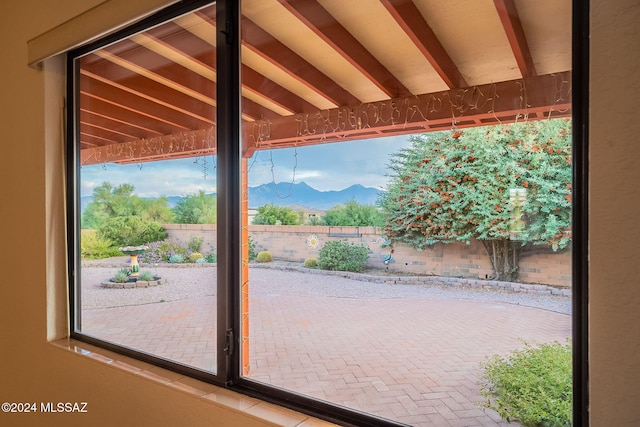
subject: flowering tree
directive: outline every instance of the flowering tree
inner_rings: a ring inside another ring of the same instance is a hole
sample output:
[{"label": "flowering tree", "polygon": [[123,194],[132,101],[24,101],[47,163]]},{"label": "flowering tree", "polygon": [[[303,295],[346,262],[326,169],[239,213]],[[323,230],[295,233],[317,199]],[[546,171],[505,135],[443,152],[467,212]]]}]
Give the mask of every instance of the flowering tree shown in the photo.
[{"label": "flowering tree", "polygon": [[444,243],[477,239],[483,243],[489,255],[496,280],[512,280],[516,278],[521,247],[527,244],[549,245],[554,251],[566,247],[571,239],[571,121],[563,119],[549,120],[431,133],[411,137],[412,146],[392,155],[389,166],[391,171],[389,188],[380,201],[386,215],[385,233],[390,238],[409,243],[419,249],[439,242]]}]

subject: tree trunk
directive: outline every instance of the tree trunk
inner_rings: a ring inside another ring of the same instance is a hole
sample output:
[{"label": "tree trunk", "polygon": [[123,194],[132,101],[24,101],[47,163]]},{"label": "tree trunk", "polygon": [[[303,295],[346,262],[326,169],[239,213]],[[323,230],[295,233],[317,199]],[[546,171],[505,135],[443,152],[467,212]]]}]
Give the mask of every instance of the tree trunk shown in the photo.
[{"label": "tree trunk", "polygon": [[505,238],[500,240],[489,240],[482,241],[490,259],[493,271],[493,279],[503,281],[513,281],[517,279],[518,275],[520,252],[520,243]]}]

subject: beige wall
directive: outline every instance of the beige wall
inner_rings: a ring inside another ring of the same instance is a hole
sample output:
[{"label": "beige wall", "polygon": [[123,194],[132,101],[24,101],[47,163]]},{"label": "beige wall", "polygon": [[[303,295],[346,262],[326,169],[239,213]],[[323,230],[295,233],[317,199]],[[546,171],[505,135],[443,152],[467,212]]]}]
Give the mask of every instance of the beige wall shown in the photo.
[{"label": "beige wall", "polygon": [[[64,333],[64,319],[58,315],[64,302],[59,266],[65,252],[59,241],[64,226],[59,188],[60,157],[55,144],[46,146],[44,141],[55,141],[59,131],[56,125],[56,109],[61,99],[48,96],[49,118],[45,134],[45,110],[44,79],[46,75],[55,80],[56,74],[27,68],[26,41],[102,0],[31,0],[11,1],[1,0],[0,5],[0,77],[0,198],[0,219],[20,226],[6,229],[0,241],[0,266],[2,273],[0,288],[0,401],[90,401],[90,413],[81,415],[0,414],[0,425],[150,425],[260,425],[227,410],[218,409],[187,395],[56,348],[47,343],[47,339]],[[640,3],[636,0],[591,0],[592,10],[591,98],[590,295],[592,426],[632,426],[640,424],[640,286],[638,279],[639,206],[640,194],[638,160],[640,156],[638,108],[640,56]]]},{"label": "beige wall", "polygon": [[633,0],[616,1],[592,0],[590,137],[591,141],[590,212],[590,337],[591,389],[593,420],[594,426],[634,426],[640,424],[640,295],[638,267],[640,263],[638,248],[640,240],[640,194],[638,162],[640,158],[640,121],[637,116],[638,111],[640,56],[640,2]]},{"label": "beige wall", "polygon": [[[367,265],[384,269],[383,259],[390,253],[390,248],[381,243],[382,233],[375,227],[354,227],[253,225],[249,225],[249,235],[255,245],[254,252],[269,251],[275,259],[293,261],[302,263],[306,258],[317,258],[323,245],[329,240],[342,240],[354,244],[363,244],[369,248],[369,257]],[[438,244],[420,251],[407,244],[395,242],[393,246],[393,258],[387,269],[401,275],[412,274],[483,279],[492,276],[492,269],[489,257],[481,242],[474,240],[469,245],[459,242],[448,244]],[[567,288],[571,288],[571,253],[566,251],[560,253],[546,252],[538,253],[534,252],[522,257],[519,266],[518,283],[535,283]],[[216,251],[217,226],[200,224],[163,224],[169,238],[186,244],[193,236],[204,238],[201,251],[204,255]],[[318,246],[314,249],[307,244],[307,238],[313,234],[320,240]]]}]

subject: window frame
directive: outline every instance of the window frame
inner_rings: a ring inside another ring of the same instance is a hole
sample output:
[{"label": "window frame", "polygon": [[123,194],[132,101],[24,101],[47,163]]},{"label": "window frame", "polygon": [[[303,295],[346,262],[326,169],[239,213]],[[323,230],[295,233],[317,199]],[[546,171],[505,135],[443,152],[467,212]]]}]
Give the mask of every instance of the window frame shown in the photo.
[{"label": "window frame", "polygon": [[[361,425],[368,424],[396,426],[401,424],[366,413],[332,404],[291,391],[258,382],[242,376],[241,367],[241,271],[242,265],[241,218],[241,79],[240,0],[215,0],[218,26],[216,31],[217,89],[216,98],[218,106],[216,116],[218,209],[217,345],[217,371],[209,373],[87,335],[76,330],[80,322],[79,301],[80,244],[80,221],[79,175],[80,171],[79,130],[76,120],[79,114],[78,94],[79,69],[75,66],[77,58],[89,52],[208,4],[212,0],[184,0],[132,25],[96,41],[70,51],[67,55],[67,161],[66,166],[67,188],[67,225],[69,288],[69,329],[71,338],[91,344],[266,401],[344,425]],[[589,421],[588,364],[588,183],[589,1],[572,0],[572,82],[573,160],[572,325],[573,347],[573,425],[587,425]]]}]

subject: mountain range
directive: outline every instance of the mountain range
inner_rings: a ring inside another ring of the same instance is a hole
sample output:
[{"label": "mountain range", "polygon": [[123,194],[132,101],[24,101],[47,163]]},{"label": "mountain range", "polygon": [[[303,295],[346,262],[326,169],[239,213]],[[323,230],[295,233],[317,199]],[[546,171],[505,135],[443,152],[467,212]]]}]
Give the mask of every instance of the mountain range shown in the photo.
[{"label": "mountain range", "polygon": [[[356,184],[350,186],[342,190],[320,191],[303,182],[297,183],[276,183],[272,182],[248,188],[249,208],[257,208],[266,204],[273,204],[281,206],[286,206],[296,204],[319,210],[328,210],[338,204],[343,204],[352,200],[364,205],[374,205],[383,191],[377,189]],[[184,197],[180,196],[168,196],[169,207],[173,207]],[[92,196],[82,196],[81,201],[81,212],[92,200]]]}]

